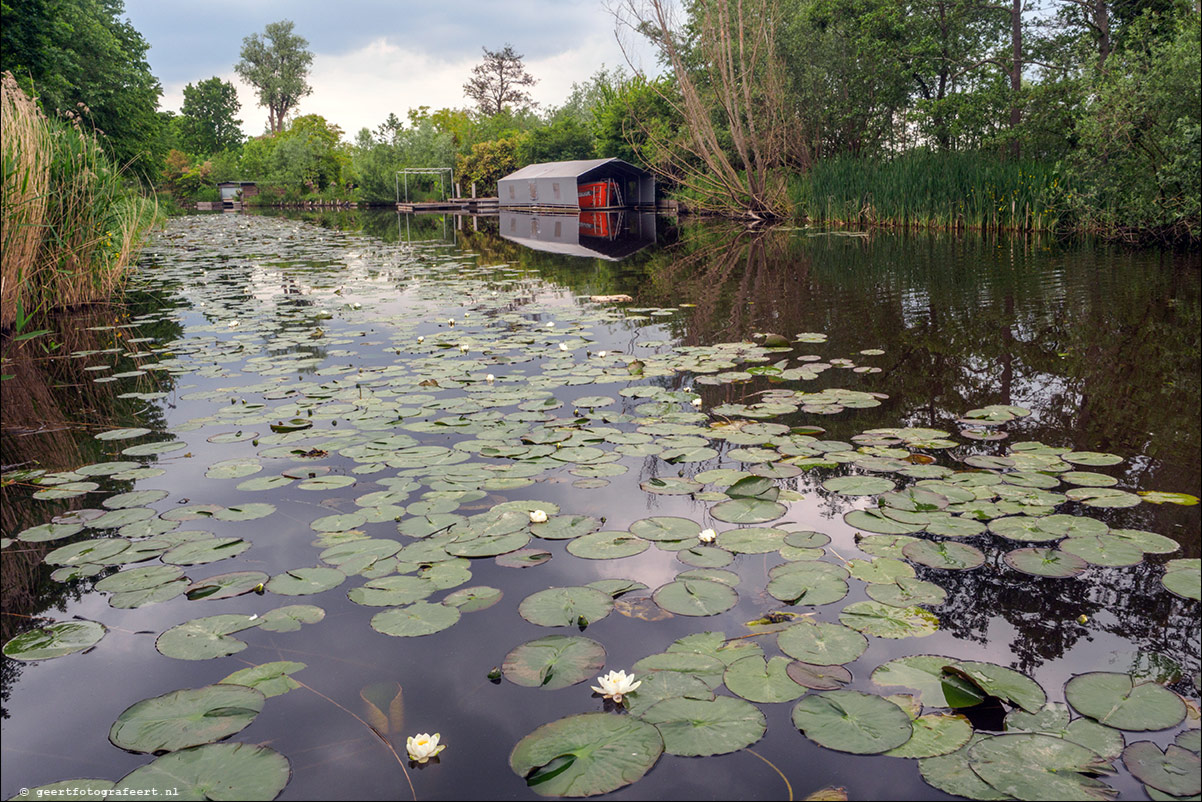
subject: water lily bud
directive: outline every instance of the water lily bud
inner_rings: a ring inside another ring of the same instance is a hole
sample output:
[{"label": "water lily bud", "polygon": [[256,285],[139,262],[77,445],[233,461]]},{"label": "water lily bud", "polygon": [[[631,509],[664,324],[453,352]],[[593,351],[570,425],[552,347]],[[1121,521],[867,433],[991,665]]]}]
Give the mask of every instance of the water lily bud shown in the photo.
[{"label": "water lily bud", "polygon": [[454,327],[455,323],[455,319],[450,317],[447,321],[448,326]]},{"label": "water lily bud", "polygon": [[692,393],[694,389],[690,386],[686,386],[683,388],[683,392],[688,393]]},{"label": "water lily bud", "polygon": [[711,543],[715,541],[717,536],[715,530],[711,528],[708,528],[701,531],[698,536],[699,540],[704,543]]},{"label": "water lily bud", "polygon": [[548,520],[548,516],[546,512],[540,509],[537,509],[530,511],[529,516],[531,523],[544,523]]}]

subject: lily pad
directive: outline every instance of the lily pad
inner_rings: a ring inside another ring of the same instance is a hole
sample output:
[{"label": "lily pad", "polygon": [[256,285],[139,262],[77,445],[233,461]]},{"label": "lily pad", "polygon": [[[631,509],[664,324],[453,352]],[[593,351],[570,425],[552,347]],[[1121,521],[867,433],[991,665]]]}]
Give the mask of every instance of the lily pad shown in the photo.
[{"label": "lily pad", "polygon": [[3,647],[3,654],[13,659],[24,661],[32,661],[50,659],[89,649],[101,640],[107,630],[102,624],[92,621],[68,621],[53,624],[40,628],[27,631],[8,641]]},{"label": "lily pad", "polygon": [[436,633],[454,625],[461,616],[459,608],[442,604],[420,601],[406,606],[385,610],[373,616],[370,623],[372,628],[384,634],[397,637],[418,637]]},{"label": "lily pad", "polygon": [[636,521],[629,526],[630,531],[642,539],[652,541],[672,541],[695,540],[703,528],[694,521],[689,519],[672,517],[652,517]]},{"label": "lily pad", "polygon": [[618,559],[639,554],[649,548],[650,543],[626,531],[600,531],[581,536],[569,542],[566,548],[568,552],[580,558],[596,560]]},{"label": "lily pad", "polygon": [[663,609],[678,615],[691,616],[705,616],[716,615],[734,607],[738,600],[737,592],[725,584],[703,579],[679,579],[658,588],[653,595],[655,603]]},{"label": "lily pad", "polygon": [[131,772],[118,782],[114,790],[116,796],[150,795],[153,791],[172,788],[174,799],[201,802],[208,800],[272,800],[285,788],[292,774],[288,759],[268,747],[241,743],[203,745],[169,753]]},{"label": "lily pad", "polygon": [[848,572],[841,567],[818,561],[804,561],[792,563],[787,563],[774,569],[766,589],[771,596],[789,604],[822,605],[837,601],[845,597],[849,589],[846,580]]},{"label": "lily pad", "polygon": [[229,598],[262,589],[269,578],[266,573],[255,571],[243,571],[218,575],[197,581],[188,586],[185,592],[189,600],[214,599]]},{"label": "lily pad", "polygon": [[852,678],[850,671],[840,665],[816,665],[799,661],[792,661],[787,667],[786,672],[793,681],[806,688],[818,690],[836,690],[842,688],[844,684],[851,682]]},{"label": "lily pad", "polygon": [[1188,797],[1202,793],[1202,763],[1198,755],[1174,744],[1170,745],[1163,751],[1154,743],[1146,740],[1131,744],[1122,753],[1123,763],[1136,778],[1147,785],[1177,797]]},{"label": "lily pad", "polygon": [[1079,556],[1051,548],[1027,548],[1013,550],[1006,553],[1003,558],[1006,564],[1018,571],[1029,575],[1062,578],[1075,576],[1086,570],[1088,563]]},{"label": "lily pad", "polygon": [[490,608],[500,601],[503,594],[501,590],[486,586],[476,586],[458,590],[448,595],[443,599],[442,603],[457,608],[462,612],[475,612]]},{"label": "lily pad", "polygon": [[171,751],[218,741],[244,729],[257,717],[265,702],[265,695],[249,686],[217,684],[195,689],[176,691],[136,703],[123,711],[110,730],[109,739],[115,745],[128,751],[149,753]]},{"label": "lily pad", "polygon": [[1124,538],[1108,535],[1099,535],[1086,537],[1070,537],[1059,544],[1058,548],[1067,553],[1075,555],[1093,565],[1106,566],[1121,566],[1136,565],[1143,561],[1144,554],[1137,545]]},{"label": "lily pad", "polygon": [[864,601],[850,604],[843,608],[840,614],[840,621],[845,625],[864,633],[884,638],[897,639],[911,637],[924,637],[932,634],[939,629],[939,618],[932,613],[916,606],[901,608],[875,602]]},{"label": "lily pad", "polygon": [[895,483],[887,479],[871,476],[844,476],[830,479],[823,482],[822,487],[829,492],[847,496],[860,496],[875,495],[889,492],[895,488]]},{"label": "lily pad", "polygon": [[1105,800],[1113,798],[1115,790],[1090,775],[1112,773],[1112,766],[1085,747],[1056,737],[1040,734],[1007,734],[984,740],[969,748],[969,763],[974,772],[999,792],[1024,800]]},{"label": "lily pad", "polygon": [[606,651],[600,643],[585,637],[552,635],[520,645],[506,656],[502,669],[504,676],[515,684],[550,690],[568,687],[591,678],[605,665]]},{"label": "lily pad", "polygon": [[932,786],[947,793],[972,799],[995,802],[1014,799],[1009,795],[998,791],[983,780],[972,770],[969,761],[969,751],[971,747],[994,736],[979,733],[974,735],[968,744],[950,754],[918,760],[919,770],[924,780]]},{"label": "lily pad", "polygon": [[257,690],[268,698],[284,694],[301,686],[290,675],[306,667],[304,663],[292,661],[274,661],[233,672],[218,683],[246,686]]},{"label": "lily pad", "polygon": [[939,585],[914,578],[899,577],[891,584],[870,584],[864,589],[869,597],[875,601],[897,607],[907,607],[917,605],[940,605],[947,599],[947,592]]},{"label": "lily pad", "polygon": [[924,759],[948,754],[958,750],[970,742],[974,730],[968,719],[960,715],[950,714],[929,714],[912,719],[911,724],[913,732],[910,740],[900,746],[885,752],[887,756],[894,757]]},{"label": "lily pad", "polygon": [[911,738],[913,728],[909,717],[900,707],[881,697],[850,690],[839,690],[805,696],[794,708],[792,716],[794,725],[810,739],[822,746],[838,751],[860,754],[877,754],[900,746]]},{"label": "lily pad", "polygon": [[723,680],[730,691],[752,702],[764,703],[785,702],[794,700],[806,692],[806,688],[790,678],[787,669],[791,662],[788,658],[777,656],[766,660],[761,656],[751,655],[733,662],[726,668]]},{"label": "lily pad", "polygon": [[244,641],[230,636],[234,633],[257,627],[259,622],[250,616],[235,614],[224,614],[191,620],[166,630],[156,640],[156,649],[165,656],[186,660],[202,660],[222,657],[242,651],[248,646]]},{"label": "lily pad", "polygon": [[299,596],[320,593],[338,586],[346,579],[346,575],[337,569],[322,566],[292,569],[276,575],[270,579],[266,586],[267,591],[282,595]]},{"label": "lily pad", "polygon": [[543,725],[521,739],[509,756],[511,769],[539,795],[579,797],[607,793],[637,781],[655,764],[664,748],[663,739],[654,726],[629,716],[615,716],[604,713],[590,713],[571,716]]},{"label": "lily pad", "polygon": [[523,618],[536,625],[550,627],[588,625],[607,617],[613,608],[613,600],[610,595],[594,588],[578,586],[551,588],[529,595],[520,603],[518,611]]},{"label": "lily pad", "polygon": [[805,621],[788,627],[777,634],[777,644],[784,653],[806,663],[821,665],[835,665],[849,663],[855,660],[867,649],[868,643],[863,634],[842,625],[826,622],[813,622]]},{"label": "lily pad", "polygon": [[740,699],[719,696],[711,700],[671,698],[660,701],[642,714],[643,720],[656,726],[663,738],[665,753],[686,756],[706,756],[731,753],[747,747],[762,739],[767,727],[765,716],[756,706]]},{"label": "lily pad", "polygon": [[1077,711],[1108,726],[1128,731],[1148,731],[1164,729],[1178,725],[1186,716],[1186,704],[1174,693],[1155,683],[1134,683],[1130,675],[1105,672],[1095,672],[1074,676],[1065,686],[1065,698]]},{"label": "lily pad", "polygon": [[978,567],[984,563],[984,554],[973,546],[952,541],[937,541],[922,540],[906,545],[903,549],[903,554],[909,559],[924,565],[943,570],[970,570]]}]

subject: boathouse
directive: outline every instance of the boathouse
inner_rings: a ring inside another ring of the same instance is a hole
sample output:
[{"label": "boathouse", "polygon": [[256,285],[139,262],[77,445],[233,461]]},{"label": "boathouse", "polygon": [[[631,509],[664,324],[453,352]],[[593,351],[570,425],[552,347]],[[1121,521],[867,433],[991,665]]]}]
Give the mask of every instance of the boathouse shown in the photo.
[{"label": "boathouse", "polygon": [[552,210],[562,209],[566,211],[632,208],[655,208],[655,181],[652,175],[618,158],[554,162],[529,165],[499,180],[498,185],[499,204],[502,208]]},{"label": "boathouse", "polygon": [[223,206],[238,203],[245,199],[260,194],[256,182],[238,181],[217,183],[218,189]]}]

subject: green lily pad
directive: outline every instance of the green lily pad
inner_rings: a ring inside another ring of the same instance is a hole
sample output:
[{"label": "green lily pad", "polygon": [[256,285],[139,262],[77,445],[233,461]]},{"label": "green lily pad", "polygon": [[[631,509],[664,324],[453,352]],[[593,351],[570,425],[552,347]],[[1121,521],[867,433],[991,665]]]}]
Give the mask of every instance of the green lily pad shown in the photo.
[{"label": "green lily pad", "polygon": [[805,663],[821,665],[837,665],[855,661],[868,647],[867,639],[861,633],[840,624],[804,621],[790,626],[777,634],[777,643],[782,652]]},{"label": "green lily pad", "polygon": [[1086,747],[1108,760],[1118,758],[1124,747],[1124,738],[1120,731],[1100,724],[1088,718],[1072,719],[1067,705],[1060,703],[1050,703],[1032,714],[1021,709],[1012,710],[1005,718],[1005,729],[1009,732],[1037,732],[1061,737]]},{"label": "green lily pad", "polygon": [[655,764],[664,748],[663,740],[657,728],[631,716],[616,716],[603,713],[591,713],[571,716],[543,725],[521,739],[509,756],[511,769],[539,795],[580,797],[606,793],[636,782]]},{"label": "green lily pad", "polygon": [[1003,557],[1006,564],[1018,571],[1029,575],[1062,578],[1075,576],[1086,570],[1088,563],[1079,556],[1052,548],[1026,548],[1009,551]]},{"label": "green lily pad", "polygon": [[730,564],[734,559],[734,554],[724,549],[710,546],[694,546],[689,548],[676,552],[677,559],[688,565],[700,568],[720,568]]},{"label": "green lily pad", "polygon": [[778,519],[787,512],[787,507],[777,502],[754,498],[738,498],[716,504],[710,509],[710,513],[715,519],[729,523],[744,524],[751,524],[762,523]]},{"label": "green lily pad", "polygon": [[528,531],[520,531],[506,534],[482,536],[463,541],[459,541],[447,544],[444,548],[448,554],[467,558],[490,557],[515,551],[527,545],[532,537]]},{"label": "green lily pad", "polygon": [[703,528],[693,520],[674,517],[652,517],[636,521],[629,526],[630,531],[642,539],[655,542],[662,541],[672,541],[695,540]]},{"label": "green lily pad", "polygon": [[94,586],[96,590],[116,593],[145,590],[160,586],[178,579],[183,575],[183,570],[177,566],[159,565],[152,565],[127,569],[116,574],[111,575],[101,580]]},{"label": "green lily pad", "polygon": [[806,693],[806,689],[789,677],[787,669],[791,661],[785,657],[776,656],[766,660],[761,656],[751,655],[731,663],[726,669],[722,680],[730,691],[752,702],[767,703],[791,701]]},{"label": "green lily pad", "polygon": [[567,687],[589,679],[605,665],[606,651],[600,643],[585,637],[552,635],[520,645],[506,656],[502,669],[504,676],[517,685],[553,690]]},{"label": "green lily pad", "polygon": [[[892,515],[883,509],[852,510],[844,515],[844,521],[851,527],[878,534],[904,535],[919,532],[925,529],[928,521],[924,518],[907,519],[904,511],[893,511]],[[911,514],[921,516],[920,512]]]},{"label": "green lily pad", "polygon": [[233,597],[261,589],[269,579],[266,573],[255,571],[242,571],[218,575],[194,582],[184,591],[189,600],[212,599],[220,599]]},{"label": "green lily pad", "polygon": [[1150,503],[1159,504],[1169,503],[1182,506],[1193,506],[1198,505],[1200,501],[1198,497],[1190,494],[1175,492],[1153,491],[1138,491],[1138,495],[1146,502]]},{"label": "green lily pad", "polygon": [[863,601],[847,605],[840,613],[840,621],[845,625],[864,633],[878,637],[896,639],[911,637],[926,637],[939,629],[939,620],[933,613],[917,607],[909,607],[901,608],[875,602]]},{"label": "green lily pad", "polygon": [[68,621],[53,624],[40,628],[27,631],[8,641],[3,647],[3,654],[13,659],[24,661],[32,661],[50,659],[89,649],[104,637],[106,629],[103,625],[93,621]]},{"label": "green lily pad", "polygon": [[1143,561],[1144,553],[1138,546],[1127,539],[1110,535],[1099,535],[1086,537],[1069,537],[1058,545],[1059,549],[1067,553],[1075,555],[1093,565],[1106,566],[1121,566],[1136,565]]},{"label": "green lily pad", "polygon": [[436,633],[452,626],[459,620],[461,614],[458,608],[442,604],[420,601],[403,607],[387,609],[373,616],[370,623],[372,628],[384,634],[397,637],[418,637]]},{"label": "green lily pad", "polygon": [[234,633],[257,627],[260,621],[250,616],[235,614],[224,614],[191,620],[166,630],[156,640],[156,649],[165,656],[186,660],[202,660],[222,657],[242,651],[248,646],[244,641],[230,636]]},{"label": "green lily pad", "polygon": [[486,586],[476,586],[458,590],[448,595],[443,599],[442,603],[457,608],[462,612],[475,612],[490,608],[500,601],[503,594],[501,590]]},{"label": "green lily pad", "polygon": [[290,632],[299,630],[303,624],[316,623],[324,619],[326,613],[322,608],[305,604],[294,604],[273,609],[261,615],[257,620],[259,628],[267,631],[278,632]]},{"label": "green lily pad", "polygon": [[947,593],[940,585],[913,578],[900,577],[890,584],[870,584],[864,589],[871,599],[894,607],[907,607],[917,605],[940,605],[947,599]]},{"label": "green lily pad", "polygon": [[838,690],[809,695],[800,700],[793,710],[793,724],[810,739],[822,746],[838,751],[860,754],[877,754],[900,746],[910,739],[913,730],[909,716],[900,708],[882,697],[850,690]]},{"label": "green lily pad", "polygon": [[1044,706],[1046,699],[1043,689],[1033,680],[1021,673],[992,663],[969,661],[957,661],[944,668],[945,675],[950,673],[962,679],[970,682],[986,694],[1011,703],[1031,713],[1036,712]]},{"label": "green lily pad", "polygon": [[837,601],[845,597],[849,590],[846,580],[849,572],[841,567],[818,561],[804,561],[784,564],[773,569],[766,589],[771,596],[786,603],[819,606]]},{"label": "green lily pad", "polygon": [[578,586],[551,588],[529,595],[520,603],[518,611],[523,618],[536,625],[549,627],[589,625],[605,618],[613,610],[613,600],[610,595],[594,588]]},{"label": "green lily pad", "polygon": [[288,759],[268,747],[237,743],[203,745],[169,753],[129,773],[115,785],[115,796],[134,796],[140,791],[147,795],[156,790],[171,788],[175,799],[187,802],[211,800],[272,800],[285,788],[292,774]]},{"label": "green lily pad", "polygon": [[653,597],[656,604],[663,609],[678,615],[691,616],[705,616],[716,615],[734,607],[738,600],[737,592],[725,584],[704,579],[680,579],[662,586],[654,592]]},{"label": "green lily pad", "polygon": [[948,754],[958,750],[970,742],[974,731],[971,724],[964,716],[953,714],[930,714],[914,718],[911,722],[913,733],[909,741],[883,754],[892,757],[924,759]]},{"label": "green lily pad", "polygon": [[544,563],[551,559],[551,553],[543,549],[526,548],[500,555],[495,560],[496,564],[503,567],[520,568],[533,567]]},{"label": "green lily pad", "polygon": [[857,548],[868,554],[881,557],[888,557],[898,560],[904,560],[903,548],[910,543],[916,542],[920,539],[904,535],[857,535],[856,542]]},{"label": "green lily pad", "polygon": [[1091,507],[1106,508],[1123,508],[1137,506],[1142,500],[1140,496],[1113,488],[1077,487],[1066,491],[1065,496],[1072,500],[1077,501]]},{"label": "green lily pad", "polygon": [[594,517],[579,515],[558,515],[550,518],[545,522],[533,524],[529,526],[530,531],[537,537],[544,539],[569,539],[588,534],[598,529],[602,523]]},{"label": "green lily pad", "polygon": [[944,570],[970,570],[978,567],[984,563],[984,554],[973,546],[953,541],[935,541],[922,540],[906,545],[903,549],[903,554],[909,559],[927,566]]},{"label": "green lily pad", "polygon": [[914,569],[908,563],[888,557],[881,557],[871,560],[852,560],[847,565],[847,569],[851,576],[869,583],[888,583],[900,578],[911,578],[915,576]]},{"label": "green lily pad", "polygon": [[1134,777],[1149,786],[1177,797],[1187,797],[1202,794],[1202,762],[1198,755],[1174,744],[1169,746],[1163,751],[1154,742],[1140,741],[1130,745],[1122,753],[1123,762]]},{"label": "green lily pad", "polygon": [[656,726],[663,738],[665,753],[686,756],[706,756],[731,753],[750,746],[762,738],[767,728],[765,716],[757,707],[743,700],[720,696],[710,700],[682,698],[670,698],[659,702],[641,714],[643,720]]},{"label": "green lily pad", "polygon": [[920,759],[918,763],[920,772],[924,780],[932,786],[947,793],[972,799],[994,802],[1013,799],[1013,797],[996,790],[977,775],[972,769],[969,762],[969,751],[971,747],[994,736],[979,733],[973,735],[969,743],[954,752],[931,758]]},{"label": "green lily pad", "polygon": [[214,537],[186,542],[164,553],[161,558],[166,563],[177,565],[195,565],[206,564],[237,556],[251,547],[251,543],[240,538],[230,537],[220,538]]},{"label": "green lily pad", "polygon": [[1090,775],[1111,773],[1114,768],[1089,749],[1069,741],[1043,734],[1007,734],[983,740],[969,748],[969,763],[974,772],[999,792],[1024,800],[1109,800],[1115,795],[1115,790]]},{"label": "green lily pad", "polygon": [[1124,460],[1117,455],[1099,452],[1077,452],[1075,451],[1059,455],[1061,460],[1075,464],[1091,466],[1106,466],[1120,463]]},{"label": "green lily pad", "polygon": [[275,661],[235,671],[221,680],[218,684],[228,684],[246,686],[257,690],[268,698],[280,695],[302,686],[289,676],[307,666],[303,663],[292,661]]},{"label": "green lily pad", "polygon": [[62,546],[46,554],[43,560],[47,565],[77,566],[87,563],[102,564],[126,551],[132,543],[128,539],[122,538],[94,538]]},{"label": "green lily pad", "polygon": [[1189,560],[1172,560],[1166,566],[1166,572],[1161,580],[1164,587],[1178,596],[1195,600],[1202,600],[1202,570],[1197,559]]},{"label": "green lily pad", "polygon": [[892,491],[896,486],[894,482],[880,477],[870,476],[856,476],[852,475],[832,478],[823,482],[822,487],[829,492],[847,496],[860,496],[875,495]]},{"label": "green lily pad", "polygon": [[660,495],[690,495],[703,489],[703,484],[688,479],[677,477],[662,477],[649,479],[641,483],[640,487],[646,492]]},{"label": "green lily pad", "polygon": [[792,661],[787,667],[786,672],[793,681],[806,688],[818,690],[835,690],[840,689],[847,683],[851,682],[852,678],[850,671],[840,665],[816,665],[799,661]]},{"label": "green lily pad", "polygon": [[267,590],[276,594],[293,596],[310,595],[326,591],[338,586],[346,579],[346,575],[338,569],[322,566],[292,569],[276,575],[270,579],[266,586]]},{"label": "green lily pad", "polygon": [[350,590],[347,595],[350,601],[364,606],[375,607],[387,607],[404,605],[423,600],[433,594],[438,588],[421,576],[405,575],[392,575],[370,580],[362,586]]},{"label": "green lily pad", "polygon": [[1186,707],[1180,697],[1161,686],[1153,683],[1134,683],[1130,675],[1105,672],[1094,672],[1075,676],[1065,686],[1065,698],[1077,711],[1105,725],[1119,729],[1133,731],[1160,730],[1175,726],[1185,719]]},{"label": "green lily pad", "polygon": [[744,528],[727,530],[719,534],[717,541],[719,547],[733,553],[754,554],[762,554],[776,551],[782,547],[787,533],[780,529],[757,527]]},{"label": "green lily pad", "polygon": [[176,691],[136,703],[123,711],[110,729],[109,738],[114,745],[131,752],[153,753],[163,751],[172,751],[217,741],[242,730],[257,718],[265,702],[265,697],[261,692],[245,686],[217,684],[195,689]]},{"label": "green lily pad", "polygon": [[580,558],[597,560],[618,559],[639,554],[649,548],[650,543],[626,531],[600,531],[581,536],[569,542],[566,548],[568,552]]},{"label": "green lily pad", "polygon": [[634,663],[633,670],[637,675],[643,676],[648,674],[671,673],[692,677],[703,683],[712,690],[721,685],[727,664],[716,655],[701,652],[685,651],[671,651],[649,655]]},{"label": "green lily pad", "polygon": [[1143,530],[1127,529],[1111,529],[1109,534],[1129,541],[1134,544],[1143,552],[1147,554],[1168,554],[1178,551],[1181,547],[1179,543],[1171,538]]}]

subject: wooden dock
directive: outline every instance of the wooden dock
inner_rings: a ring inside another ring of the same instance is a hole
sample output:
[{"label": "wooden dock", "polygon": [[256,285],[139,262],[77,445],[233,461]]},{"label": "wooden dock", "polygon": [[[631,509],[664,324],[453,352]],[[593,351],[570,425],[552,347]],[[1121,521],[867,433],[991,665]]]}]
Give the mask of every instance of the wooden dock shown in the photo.
[{"label": "wooden dock", "polygon": [[479,198],[450,198],[444,201],[414,202],[402,202],[395,204],[399,212],[415,213],[451,211],[480,212],[490,212],[498,210],[499,198],[495,197],[481,197]]}]

